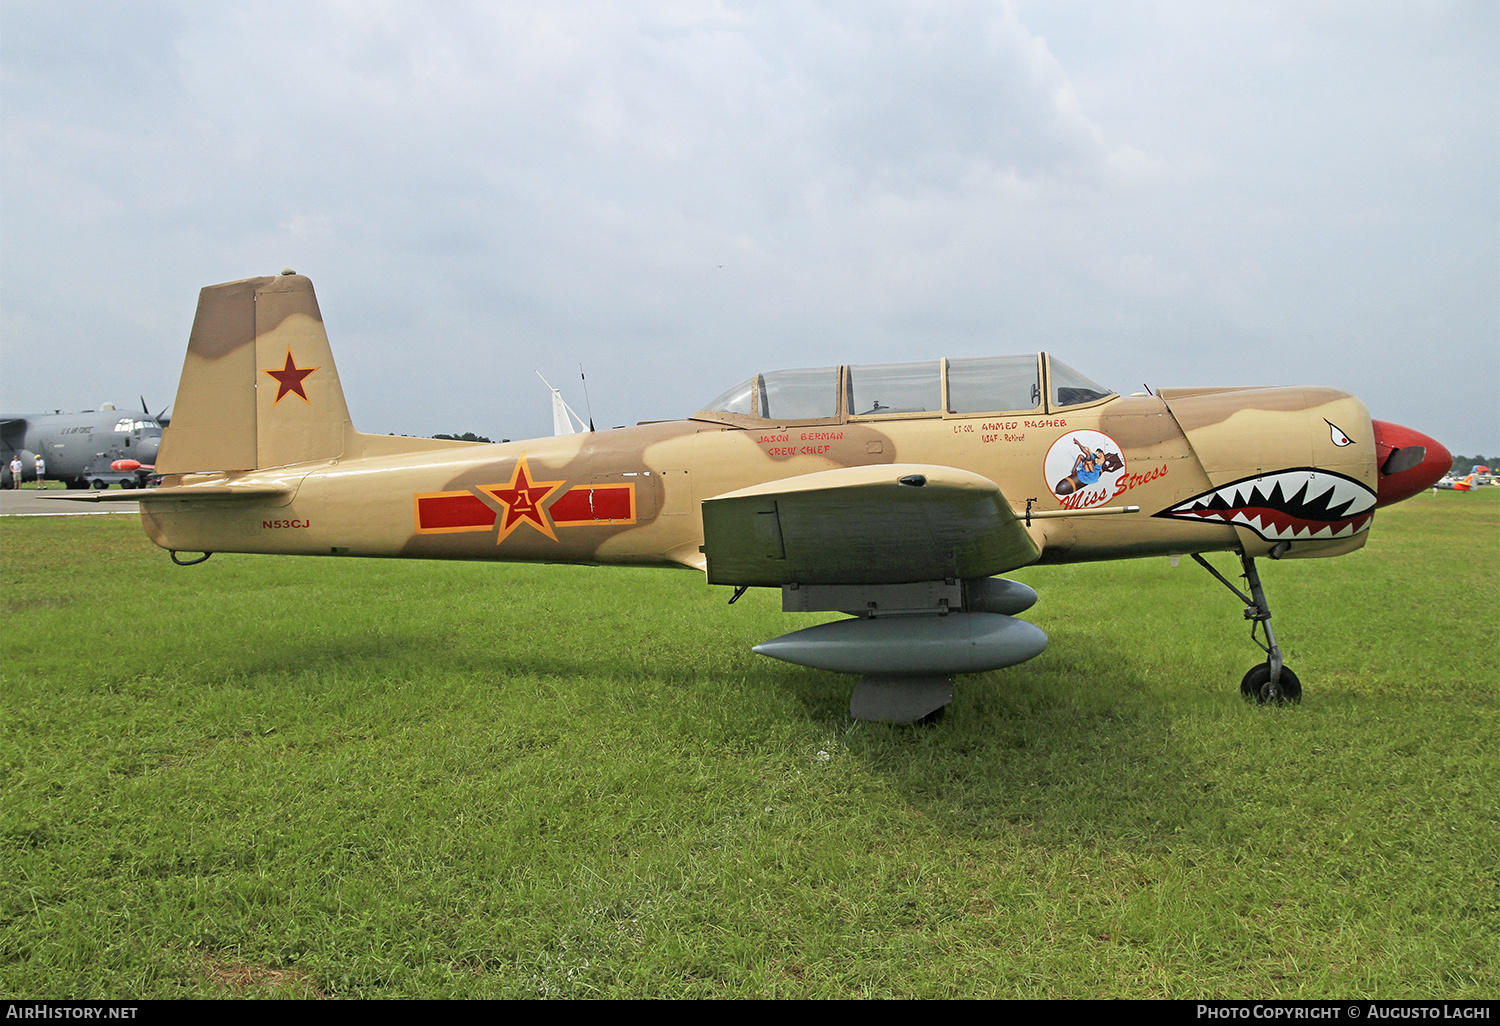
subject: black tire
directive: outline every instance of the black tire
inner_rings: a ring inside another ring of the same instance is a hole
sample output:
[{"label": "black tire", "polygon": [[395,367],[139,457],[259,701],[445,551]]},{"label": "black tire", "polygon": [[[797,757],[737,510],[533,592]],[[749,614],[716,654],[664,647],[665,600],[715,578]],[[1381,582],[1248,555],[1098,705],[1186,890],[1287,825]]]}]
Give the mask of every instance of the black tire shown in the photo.
[{"label": "black tire", "polygon": [[108,482],[103,480],[95,480],[91,482],[91,486],[95,489],[100,490],[106,490],[109,486]]},{"label": "black tire", "polygon": [[[1253,701],[1259,704],[1267,704],[1270,700],[1267,694],[1269,687],[1271,672],[1269,663],[1262,663],[1252,668],[1242,679],[1241,688],[1242,697],[1247,701]],[[1302,696],[1302,687],[1296,674],[1284,665],[1281,671],[1279,683],[1282,694],[1280,698],[1275,704],[1298,704]]]}]

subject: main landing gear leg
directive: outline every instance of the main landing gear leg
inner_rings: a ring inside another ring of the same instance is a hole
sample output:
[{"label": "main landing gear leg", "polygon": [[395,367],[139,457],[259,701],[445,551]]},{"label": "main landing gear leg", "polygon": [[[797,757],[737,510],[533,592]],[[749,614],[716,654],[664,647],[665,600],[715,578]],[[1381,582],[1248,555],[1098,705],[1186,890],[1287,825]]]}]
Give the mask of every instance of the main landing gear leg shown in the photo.
[{"label": "main landing gear leg", "polygon": [[[1296,674],[1284,665],[1283,658],[1271,625],[1271,615],[1253,558],[1241,553],[1241,564],[1252,594],[1247,596],[1232,584],[1196,552],[1191,557],[1246,603],[1244,618],[1251,621],[1251,638],[1268,656],[1267,662],[1255,666],[1244,677],[1241,684],[1242,698],[1262,704],[1298,703],[1301,699],[1302,689]],[[1266,642],[1261,642],[1256,633],[1263,628]]]}]

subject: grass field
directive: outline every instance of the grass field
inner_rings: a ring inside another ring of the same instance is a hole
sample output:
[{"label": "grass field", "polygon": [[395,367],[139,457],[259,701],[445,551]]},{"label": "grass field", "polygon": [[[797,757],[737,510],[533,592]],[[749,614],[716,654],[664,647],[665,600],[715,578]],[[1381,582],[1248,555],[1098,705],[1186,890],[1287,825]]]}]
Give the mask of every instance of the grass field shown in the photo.
[{"label": "grass field", "polygon": [[1301,706],[1268,710],[1240,702],[1238,679],[1259,658],[1236,600],[1192,562],[1155,560],[1019,571],[1043,598],[1027,616],[1052,636],[1045,655],[1013,669],[961,679],[945,721],[927,729],[850,723],[845,708],[853,679],[757,658],[749,645],[820,619],[780,614],[777,594],[754,590],[732,608],[694,572],[224,556],[178,569],[125,516],[0,521],[5,616],[0,635],[0,993],[8,997],[1326,997],[1495,997],[1500,987],[1500,493],[1423,495],[1378,514],[1368,547],[1344,558],[1261,563],[1279,637],[1307,692]]}]

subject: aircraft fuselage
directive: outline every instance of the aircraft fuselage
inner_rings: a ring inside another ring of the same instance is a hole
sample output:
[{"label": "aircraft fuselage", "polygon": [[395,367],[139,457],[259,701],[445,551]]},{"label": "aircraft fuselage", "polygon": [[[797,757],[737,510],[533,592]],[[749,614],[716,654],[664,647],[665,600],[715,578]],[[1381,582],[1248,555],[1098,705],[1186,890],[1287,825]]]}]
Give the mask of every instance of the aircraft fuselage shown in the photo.
[{"label": "aircraft fuselage", "polygon": [[[1031,499],[1032,531],[1041,543],[1040,563],[1053,563],[1239,549],[1261,556],[1285,540],[1284,556],[1331,555],[1362,546],[1379,487],[1374,427],[1361,402],[1345,393],[1322,389],[1249,389],[1163,397],[1115,397],[1083,409],[1026,415],[928,416],[834,424],[737,426],[696,419],[526,441],[320,462],[235,474],[186,475],[167,480],[169,486],[270,482],[288,490],[269,500],[250,499],[198,509],[187,503],[152,504],[145,514],[147,530],[158,545],[177,550],[704,567],[701,501],[738,489],[842,467],[916,464],[959,467],[993,480],[1020,514]],[[1284,528],[1248,509],[1239,516],[1159,515],[1227,483],[1287,471],[1319,488],[1318,475],[1362,496],[1340,516]],[[1082,448],[1117,456],[1092,481],[1061,488]],[[1091,510],[1130,504],[1141,511],[1117,516],[1089,516]],[[1335,424],[1346,444],[1333,444]]]}]

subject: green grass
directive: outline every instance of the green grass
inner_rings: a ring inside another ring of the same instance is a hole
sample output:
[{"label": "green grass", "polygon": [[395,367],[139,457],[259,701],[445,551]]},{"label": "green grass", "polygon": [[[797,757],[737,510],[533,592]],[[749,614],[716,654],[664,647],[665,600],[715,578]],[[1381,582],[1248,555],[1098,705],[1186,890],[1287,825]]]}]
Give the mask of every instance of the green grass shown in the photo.
[{"label": "green grass", "polygon": [[1500,990],[1500,491],[1419,497],[1378,514],[1369,546],[1338,560],[1260,561],[1282,643],[1307,692],[1301,707],[1264,710],[1239,701],[1238,678],[1258,658],[1237,600],[1188,560],[1174,570],[1165,559],[1021,571],[1043,599],[1028,615],[1053,638],[1043,657],[1006,671],[961,679],[944,723],[916,729],[848,722],[849,678],[756,658],[748,646],[818,619],[780,614],[777,595],[755,590],[734,606],[692,572],[225,556],[177,569],[124,516],[0,521],[4,616],[0,653],[0,995],[25,998],[326,997],[1486,997]]}]

